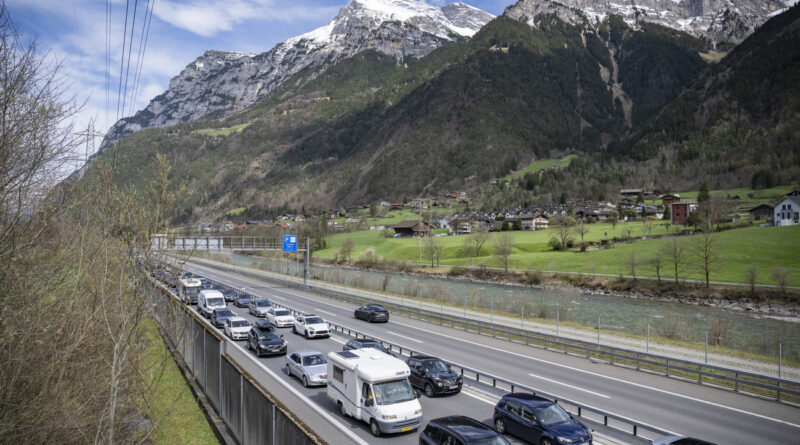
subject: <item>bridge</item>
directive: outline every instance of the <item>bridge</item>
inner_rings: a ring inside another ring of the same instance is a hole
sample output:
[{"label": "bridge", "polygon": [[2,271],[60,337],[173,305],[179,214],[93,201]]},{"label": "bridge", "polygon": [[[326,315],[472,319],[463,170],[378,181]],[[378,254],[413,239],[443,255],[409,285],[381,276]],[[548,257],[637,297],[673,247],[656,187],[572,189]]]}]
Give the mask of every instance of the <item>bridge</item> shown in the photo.
[{"label": "bridge", "polygon": [[[300,238],[295,235],[287,235],[283,237],[232,236],[204,236],[169,234],[158,234],[153,237],[152,244],[153,250],[177,251],[273,251],[296,252],[307,252],[309,243],[308,238],[301,242]],[[286,242],[287,238],[293,238],[294,242]]]}]

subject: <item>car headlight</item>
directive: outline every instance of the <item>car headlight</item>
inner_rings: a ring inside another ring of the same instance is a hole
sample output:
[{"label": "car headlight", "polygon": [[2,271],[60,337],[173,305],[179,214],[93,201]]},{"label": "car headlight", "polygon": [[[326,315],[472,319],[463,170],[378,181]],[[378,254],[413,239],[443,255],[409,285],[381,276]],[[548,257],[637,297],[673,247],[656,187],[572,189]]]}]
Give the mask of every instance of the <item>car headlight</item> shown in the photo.
[{"label": "car headlight", "polygon": [[557,436],[557,440],[560,442],[565,443],[573,443],[578,441],[568,438],[560,436]]},{"label": "car headlight", "polygon": [[398,417],[394,414],[390,415],[382,415],[382,418],[385,420],[393,420],[397,418]]},{"label": "car headlight", "polygon": [[443,386],[443,383],[441,381],[437,381],[436,383],[438,387],[439,385],[439,387]]},{"label": "car headlight", "polygon": [[418,415],[421,414],[421,407],[420,409],[416,409],[414,412],[414,415]]}]

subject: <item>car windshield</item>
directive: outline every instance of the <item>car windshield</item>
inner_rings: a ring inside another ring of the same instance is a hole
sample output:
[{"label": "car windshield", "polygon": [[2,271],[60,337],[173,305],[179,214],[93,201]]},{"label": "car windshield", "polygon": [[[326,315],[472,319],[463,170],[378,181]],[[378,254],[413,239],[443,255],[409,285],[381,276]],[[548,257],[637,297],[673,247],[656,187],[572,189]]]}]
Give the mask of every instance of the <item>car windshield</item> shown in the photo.
[{"label": "car windshield", "polygon": [[192,296],[196,296],[198,293],[198,289],[195,287],[187,287],[185,290],[187,295]]},{"label": "car windshield", "polygon": [[245,294],[240,294],[236,296],[238,297],[237,298],[241,300],[245,299],[249,300],[250,298],[250,296]]},{"label": "car windshield", "polygon": [[415,395],[408,380],[404,378],[399,380],[391,381],[375,384],[373,386],[376,402],[379,405],[386,405],[414,400]]},{"label": "car windshield", "polygon": [[258,336],[259,340],[269,340],[271,339],[278,338],[278,335],[269,330],[259,330],[259,334]]},{"label": "car windshield", "polygon": [[249,327],[250,325],[250,323],[246,320],[240,320],[236,321],[233,321],[232,323],[232,327]]},{"label": "car windshield", "polygon": [[386,309],[381,306],[368,306],[367,308],[368,310],[379,311],[386,311],[384,310]]},{"label": "car windshield", "polygon": [[424,366],[427,371],[434,373],[443,372],[447,372],[448,369],[444,362],[440,360],[430,360],[424,362]]},{"label": "car windshield", "polygon": [[267,300],[260,300],[256,301],[256,306],[261,307],[267,307],[271,306],[271,303]]},{"label": "car windshield", "polygon": [[208,306],[224,306],[225,304],[223,299],[218,297],[214,297],[216,298],[209,298],[206,300]]},{"label": "car windshield", "polygon": [[543,408],[536,408],[533,410],[536,417],[543,425],[553,425],[566,422],[570,420],[569,416],[559,405],[554,404]]},{"label": "car windshield", "polygon": [[289,311],[287,310],[279,310],[275,311],[275,313],[276,316],[284,316],[291,315]]},{"label": "car windshield", "polygon": [[305,356],[302,359],[303,366],[310,366],[326,364],[327,362],[324,356],[320,354]]},{"label": "car windshield", "polygon": [[317,317],[311,317],[306,319],[306,323],[309,324],[317,324],[324,323],[324,322],[321,318]]}]

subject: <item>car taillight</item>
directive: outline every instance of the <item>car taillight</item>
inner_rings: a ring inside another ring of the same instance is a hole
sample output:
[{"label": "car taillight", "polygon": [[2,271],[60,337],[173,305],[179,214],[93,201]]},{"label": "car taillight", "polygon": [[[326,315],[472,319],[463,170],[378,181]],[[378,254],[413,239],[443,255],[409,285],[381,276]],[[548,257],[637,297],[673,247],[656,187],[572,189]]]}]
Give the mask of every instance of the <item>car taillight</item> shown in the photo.
[{"label": "car taillight", "polygon": [[494,413],[498,412],[497,411],[497,406],[495,406],[494,409]]}]

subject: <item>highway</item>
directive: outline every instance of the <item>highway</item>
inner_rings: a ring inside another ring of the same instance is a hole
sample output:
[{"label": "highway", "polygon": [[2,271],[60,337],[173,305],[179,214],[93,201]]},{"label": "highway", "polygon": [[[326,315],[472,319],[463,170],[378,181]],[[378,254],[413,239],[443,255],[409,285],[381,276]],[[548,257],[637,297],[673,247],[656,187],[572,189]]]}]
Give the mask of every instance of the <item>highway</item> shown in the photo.
[{"label": "highway", "polygon": [[[373,336],[514,381],[666,429],[723,444],[796,444],[800,435],[800,409],[773,401],[605,364],[423,322],[395,316],[387,324],[371,324],[352,318],[355,306],[296,290],[279,287],[272,283],[189,262],[185,268],[201,275],[307,313],[314,313],[330,321],[350,327]],[[490,424],[494,402],[491,396],[472,391],[464,391],[457,395],[420,399],[426,420],[452,414],[467,415]],[[320,407],[369,443],[376,443],[365,424],[342,417],[326,397],[324,388],[303,388],[301,382],[282,373],[286,358],[282,356],[259,359],[270,369],[294,386]],[[307,340],[291,333],[291,329],[283,329],[290,351],[302,348],[318,349],[324,353],[340,349],[346,339],[335,335],[329,339]],[[383,438],[380,443],[417,443],[417,433]],[[230,305],[232,310],[252,320],[247,311]]]}]

